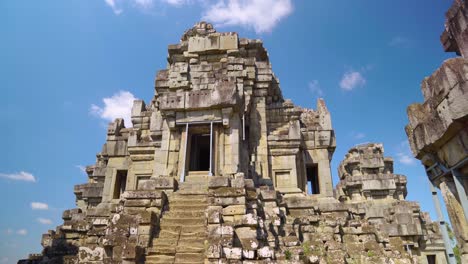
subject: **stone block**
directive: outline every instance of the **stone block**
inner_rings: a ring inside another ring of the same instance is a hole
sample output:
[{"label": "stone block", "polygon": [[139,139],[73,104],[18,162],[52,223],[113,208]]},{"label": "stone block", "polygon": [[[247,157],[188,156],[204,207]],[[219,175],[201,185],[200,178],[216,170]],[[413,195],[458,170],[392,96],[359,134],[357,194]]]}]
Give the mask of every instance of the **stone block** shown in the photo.
[{"label": "stone block", "polygon": [[242,215],[246,214],[246,206],[244,205],[231,205],[224,208],[223,208],[222,212],[223,216],[226,215]]},{"label": "stone block", "polygon": [[222,246],[218,244],[211,244],[206,251],[205,255],[206,255],[207,258],[212,259],[218,259],[222,257]]},{"label": "stone block", "polygon": [[86,247],[79,247],[79,252],[78,254],[79,258],[79,262],[82,263],[96,261],[103,261],[105,252],[104,249],[105,248],[98,247],[93,249]]},{"label": "stone block", "polygon": [[229,187],[229,177],[217,176],[215,177],[210,177],[208,183],[208,188],[212,189],[222,187]]},{"label": "stone block", "polygon": [[203,37],[190,37],[188,41],[188,52],[193,53],[201,52],[205,51],[205,38]]},{"label": "stone block", "polygon": [[245,180],[242,178],[236,178],[231,181],[231,186],[237,188],[245,188]]},{"label": "stone block", "polygon": [[274,250],[267,246],[263,246],[265,247],[262,247],[257,250],[257,255],[258,253],[259,258],[263,259],[272,258],[274,257]]},{"label": "stone block", "polygon": [[276,201],[277,197],[277,192],[274,190],[261,190],[260,193],[260,199],[264,201]]},{"label": "stone block", "polygon": [[233,50],[238,49],[238,38],[237,34],[232,34],[234,35],[221,35],[220,40],[220,44],[219,48],[223,50]]},{"label": "stone block", "polygon": [[243,249],[246,250],[255,250],[259,247],[259,243],[257,239],[257,233],[256,228],[246,227],[235,228],[235,233],[241,244]]},{"label": "stone block", "polygon": [[213,197],[212,199],[212,203],[216,205],[220,205],[224,206],[231,205],[245,205],[246,200],[244,196],[239,196],[241,197]]},{"label": "stone block", "polygon": [[127,191],[122,194],[122,198],[129,199],[127,200],[134,199],[165,199],[165,194],[161,191],[148,191],[138,190],[136,191]]},{"label": "stone block", "polygon": [[207,209],[207,213],[208,223],[211,224],[216,224],[220,223],[222,215],[222,206],[211,206]]},{"label": "stone block", "polygon": [[133,199],[131,200],[126,200],[124,204],[124,206],[129,207],[149,207],[151,203],[151,200],[149,199]]},{"label": "stone block", "polygon": [[245,190],[244,188],[226,187],[221,187],[214,189],[210,189],[209,193],[211,196],[218,197],[236,197],[245,196]]},{"label": "stone block", "polygon": [[154,177],[149,180],[145,181],[139,182],[138,186],[138,190],[174,190],[175,188],[175,179],[171,177]]},{"label": "stone block", "polygon": [[228,248],[224,247],[223,250],[224,256],[229,260],[238,260],[242,259],[242,248],[232,247],[234,248]]}]

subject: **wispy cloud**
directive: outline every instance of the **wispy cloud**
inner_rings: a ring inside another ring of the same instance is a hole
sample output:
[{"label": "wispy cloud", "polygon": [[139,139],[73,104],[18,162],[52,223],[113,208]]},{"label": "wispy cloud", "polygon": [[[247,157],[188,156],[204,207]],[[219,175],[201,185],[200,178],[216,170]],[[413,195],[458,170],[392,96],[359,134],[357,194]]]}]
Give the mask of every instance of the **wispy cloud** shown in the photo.
[{"label": "wispy cloud", "polygon": [[152,8],[155,6],[156,2],[160,2],[166,4],[168,4],[174,6],[181,6],[184,4],[189,2],[189,0],[104,0],[107,5],[111,8],[116,15],[120,15],[123,11],[124,10],[124,6],[131,7],[135,7],[139,8],[143,10],[147,10]]},{"label": "wispy cloud", "polygon": [[310,92],[318,97],[322,97],[324,94],[323,90],[322,90],[320,85],[318,81],[319,80],[313,80],[308,83],[309,90]]},{"label": "wispy cloud", "polygon": [[19,231],[18,229],[16,233],[19,235],[23,235],[22,236],[28,235],[26,234],[28,233],[26,229],[19,229]]},{"label": "wispy cloud", "polygon": [[5,234],[7,235],[11,235],[15,234],[19,235],[23,235],[23,236],[27,234],[28,233],[26,229],[20,229],[16,230],[16,231],[10,228],[9,228],[5,230]]},{"label": "wispy cloud", "polygon": [[366,134],[362,132],[360,132],[352,131],[350,134],[352,138],[357,139],[357,140],[362,139],[366,137]]},{"label": "wispy cloud", "polygon": [[188,2],[188,0],[163,0],[161,1],[167,3],[171,5],[178,6],[182,5]]},{"label": "wispy cloud", "polygon": [[341,89],[348,91],[354,90],[357,87],[361,87],[365,85],[366,84],[366,80],[361,72],[357,71],[348,71],[343,74],[343,75],[339,85],[340,85]]},{"label": "wispy cloud", "polygon": [[402,36],[395,36],[389,41],[388,45],[392,47],[409,47],[411,43],[410,39],[407,38]]},{"label": "wispy cloud", "polygon": [[36,182],[36,178],[30,173],[24,171],[20,171],[22,172],[7,174],[9,173],[0,173],[0,178],[3,178],[11,180],[20,181],[32,182]]},{"label": "wispy cloud", "polygon": [[91,105],[90,110],[91,114],[107,121],[113,121],[117,118],[123,118],[126,126],[127,127],[131,125],[131,110],[133,105],[133,101],[136,99],[133,94],[127,91],[120,91],[110,97],[102,99],[104,106],[101,107],[94,104]]},{"label": "wispy cloud", "polygon": [[258,33],[267,32],[271,32],[274,27],[283,19],[292,13],[293,9],[292,1],[288,0],[229,0],[225,1],[221,1],[209,7],[204,13],[203,18],[214,23],[218,26],[241,26],[254,29]]},{"label": "wispy cloud", "polygon": [[30,205],[33,210],[48,210],[49,208],[48,204],[40,202],[32,202]]},{"label": "wispy cloud", "polygon": [[52,220],[45,218],[37,218],[37,221],[42,224],[46,225],[50,225],[52,224]]},{"label": "wispy cloud", "polygon": [[75,167],[79,169],[83,174],[87,174],[86,171],[86,167],[81,165],[75,165]]},{"label": "wispy cloud", "polygon": [[406,165],[412,165],[416,164],[416,160],[413,156],[410,149],[409,144],[407,140],[403,140],[396,148],[397,149],[396,156],[396,157],[399,163]]},{"label": "wispy cloud", "polygon": [[117,3],[115,2],[118,0],[105,0],[106,4],[111,7],[115,14],[117,15],[121,14],[123,10],[117,7]]}]

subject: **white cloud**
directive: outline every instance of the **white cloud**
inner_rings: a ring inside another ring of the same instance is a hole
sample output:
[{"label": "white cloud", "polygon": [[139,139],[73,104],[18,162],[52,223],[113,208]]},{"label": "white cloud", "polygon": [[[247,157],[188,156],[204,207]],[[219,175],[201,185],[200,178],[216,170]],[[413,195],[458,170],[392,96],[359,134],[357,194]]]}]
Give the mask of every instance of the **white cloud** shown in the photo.
[{"label": "white cloud", "polygon": [[179,7],[186,4],[199,4],[203,10],[202,14],[202,19],[215,23],[218,26],[241,26],[254,29],[258,33],[267,32],[271,32],[274,27],[284,18],[291,14],[293,10],[293,5],[291,0],[105,0],[106,4],[111,8],[117,16],[123,12],[124,6],[137,7],[144,11],[149,10],[155,7],[157,2],[168,5]]},{"label": "white cloud", "polygon": [[5,178],[11,180],[21,181],[32,182],[36,182],[36,178],[30,173],[22,171],[18,173],[5,174],[7,173],[0,173],[0,178]]},{"label": "white cloud", "polygon": [[315,95],[319,97],[322,97],[324,94],[323,90],[322,90],[320,85],[318,81],[319,80],[312,80],[308,85],[310,93],[311,92]]},{"label": "white cloud", "polygon": [[290,0],[223,0],[208,7],[208,8],[204,13],[203,18],[214,23],[218,26],[242,26],[254,29],[257,33],[266,32],[271,32],[273,28],[277,25],[280,20],[291,14],[293,10],[293,6]]},{"label": "white cloud", "polygon": [[367,83],[365,79],[361,73],[357,71],[347,71],[349,72],[345,72],[340,82],[340,86],[343,90],[350,91],[359,86],[363,86]]},{"label": "white cloud", "polygon": [[113,121],[117,118],[124,118],[125,125],[128,127],[131,125],[131,110],[133,105],[133,101],[136,99],[133,94],[127,91],[120,91],[108,98],[103,99],[104,106],[102,107],[92,104],[90,108],[90,113],[107,121]]},{"label": "white cloud", "polygon": [[35,210],[48,210],[49,208],[48,204],[40,202],[33,202],[30,204],[32,209]]},{"label": "white cloud", "polygon": [[115,2],[118,0],[105,0],[106,4],[111,7],[115,14],[117,15],[121,14],[123,10],[117,7],[117,3]]},{"label": "white cloud", "polygon": [[397,146],[397,152],[396,154],[398,162],[405,165],[412,165],[416,164],[416,160],[413,156],[412,154],[407,140],[403,141]]},{"label": "white cloud", "polygon": [[18,236],[19,235],[24,235],[22,236],[27,235],[27,233],[28,233],[26,229],[20,229],[18,230],[17,231]]},{"label": "white cloud", "polygon": [[87,174],[86,171],[86,167],[81,165],[75,165],[75,167],[79,169],[83,174]]},{"label": "white cloud", "polygon": [[52,220],[45,218],[37,218],[37,221],[42,224],[46,225],[50,225],[52,224]]}]

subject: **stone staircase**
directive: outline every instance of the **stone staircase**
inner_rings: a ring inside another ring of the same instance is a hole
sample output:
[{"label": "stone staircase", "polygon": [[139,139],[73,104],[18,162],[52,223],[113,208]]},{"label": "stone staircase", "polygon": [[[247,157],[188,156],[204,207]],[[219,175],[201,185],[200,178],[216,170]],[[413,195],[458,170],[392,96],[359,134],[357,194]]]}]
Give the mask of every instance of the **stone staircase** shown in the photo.
[{"label": "stone staircase", "polygon": [[179,184],[179,190],[173,193],[169,197],[169,211],[164,214],[160,221],[160,230],[159,237],[153,239],[153,245],[146,258],[146,263],[152,264],[167,263],[185,263],[187,264],[204,263],[205,257],[205,241],[207,238],[207,220],[205,215],[205,211],[208,205],[208,179],[205,173],[204,177],[200,175],[187,176],[186,182]]}]

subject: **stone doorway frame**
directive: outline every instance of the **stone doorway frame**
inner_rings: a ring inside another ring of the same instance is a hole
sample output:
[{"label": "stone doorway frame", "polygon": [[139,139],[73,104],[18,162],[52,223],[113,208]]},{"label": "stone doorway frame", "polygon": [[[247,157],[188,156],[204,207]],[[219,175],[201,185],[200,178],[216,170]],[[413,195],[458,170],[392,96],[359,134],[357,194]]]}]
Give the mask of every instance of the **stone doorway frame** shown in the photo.
[{"label": "stone doorway frame", "polygon": [[182,169],[180,173],[180,177],[179,180],[180,182],[184,182],[187,175],[187,154],[188,150],[189,132],[189,126],[192,125],[209,125],[210,129],[210,146],[209,169],[208,174],[209,176],[213,176],[213,151],[214,153],[213,144],[213,137],[214,139],[213,130],[213,124],[221,123],[224,121],[220,120],[215,120],[213,121],[202,121],[186,122],[182,122],[175,124],[178,125],[184,125],[185,127],[184,148],[184,152]]}]

